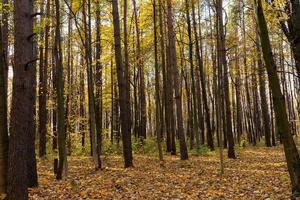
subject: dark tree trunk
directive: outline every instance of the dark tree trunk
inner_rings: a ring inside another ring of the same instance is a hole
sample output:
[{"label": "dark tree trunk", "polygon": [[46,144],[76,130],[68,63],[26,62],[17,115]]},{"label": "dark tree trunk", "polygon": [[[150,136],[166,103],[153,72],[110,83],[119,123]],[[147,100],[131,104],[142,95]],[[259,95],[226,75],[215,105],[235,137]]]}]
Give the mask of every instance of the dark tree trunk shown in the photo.
[{"label": "dark tree trunk", "polygon": [[258,33],[257,35],[257,54],[258,52],[257,61],[258,68],[259,82],[259,88],[261,99],[261,105],[263,122],[265,139],[265,143],[267,147],[271,147],[271,130],[270,117],[267,99],[266,86],[266,82],[265,71],[261,58],[261,50],[259,44]]},{"label": "dark tree trunk", "polygon": [[174,79],[175,100],[176,102],[176,112],[177,124],[180,147],[180,150],[181,160],[187,160],[188,158],[188,154],[185,139],[185,135],[183,126],[182,105],[181,93],[180,89],[179,74],[177,66],[176,55],[175,37],[174,32],[173,26],[172,11],[172,0],[168,0],[167,3],[167,23],[168,29],[170,56],[169,54],[170,60],[170,64],[173,69]]},{"label": "dark tree trunk", "polygon": [[[298,80],[300,80],[300,2],[296,0],[288,0],[290,1],[286,1],[285,10],[285,12],[288,18],[287,19],[287,23],[281,19],[281,27],[289,42],[291,46],[292,51],[295,62],[295,65],[298,76]],[[281,13],[279,13],[280,18],[281,17]]]},{"label": "dark tree trunk", "polygon": [[[40,47],[39,72],[39,124],[38,128],[39,138],[39,157],[44,158],[46,155],[46,144],[47,126],[46,128],[47,122],[47,69],[47,65],[48,49],[47,51],[48,45],[49,29],[49,25],[46,25],[44,29],[45,30],[41,32],[41,36],[40,38],[41,42],[44,42],[44,45],[41,45]],[[46,7],[46,14],[48,17],[50,6],[50,0],[47,0]],[[42,13],[44,13],[44,8],[43,1],[40,6],[41,12]],[[45,38],[44,36],[45,33]]]},{"label": "dark tree trunk", "polygon": [[[124,76],[126,95],[126,99],[125,101],[126,105],[127,110],[128,108],[127,116],[128,130],[130,134],[131,132],[131,124],[132,124],[130,98],[130,82],[129,67],[128,48],[128,42],[127,23],[127,0],[125,0],[124,3],[124,20],[123,24],[124,32],[124,57],[125,61],[124,66]],[[130,136],[131,138],[131,133]]]},{"label": "dark tree trunk", "polygon": [[193,26],[195,38],[196,51],[196,55],[198,63],[200,79],[200,82],[202,90],[202,96],[203,104],[205,112],[205,118],[207,133],[207,141],[208,145],[211,150],[214,150],[213,136],[211,128],[210,119],[210,112],[208,104],[207,96],[206,83],[205,85],[204,69],[203,62],[200,54],[202,51],[199,44],[198,35],[196,27],[195,8],[193,0],[192,2],[192,10],[193,22]]},{"label": "dark tree trunk", "polygon": [[189,1],[185,0],[185,5],[187,22],[188,28],[189,48],[189,61],[190,65],[191,83],[191,90],[192,100],[189,107],[190,109],[190,115],[191,119],[189,121],[191,125],[190,136],[190,146],[191,150],[193,147],[194,141],[194,137],[196,134],[197,148],[198,148],[199,143],[200,145],[198,130],[199,132],[198,126],[197,107],[197,99],[195,85],[195,77],[193,59],[193,47],[192,32],[190,14],[189,10],[190,8]]},{"label": "dark tree trunk", "polygon": [[57,111],[57,128],[58,142],[59,160],[58,167],[56,175],[56,180],[61,180],[66,174],[67,157],[66,152],[66,144],[65,121],[65,114],[64,95],[64,91],[63,70],[62,59],[63,59],[62,55],[61,40],[60,27],[61,29],[60,22],[60,0],[55,0],[56,25],[55,32],[55,44],[54,48],[56,71],[56,81]]},{"label": "dark tree trunk", "polygon": [[160,87],[160,78],[158,60],[158,56],[157,37],[157,22],[156,5],[156,1],[154,0],[153,3],[153,18],[154,38],[154,47],[155,67],[155,106],[156,104],[155,113],[155,130],[157,139],[157,143],[159,155],[159,159],[162,163],[163,159],[163,155],[161,143],[161,137],[163,133],[162,125],[161,110],[162,112],[161,104],[160,91],[159,93]]},{"label": "dark tree trunk", "polygon": [[268,74],[270,90],[272,91],[275,116],[279,134],[280,134],[282,140],[289,173],[292,186],[292,191],[293,197],[300,197],[300,161],[298,152],[290,130],[288,119],[286,111],[286,107],[284,97],[281,91],[280,86],[279,80],[276,69],[276,65],[274,60],[269,37],[267,25],[262,6],[261,0],[254,0],[256,14],[259,30],[260,39],[262,50],[263,56]]},{"label": "dark tree trunk", "polygon": [[100,169],[102,168],[102,164],[100,154],[101,156],[102,142],[102,65],[100,60],[101,58],[101,34],[100,29],[101,25],[100,14],[100,1],[98,0],[96,4],[97,9],[96,10],[96,78],[95,76],[96,81],[96,85],[95,106],[95,114],[97,131],[96,135],[97,141],[97,148],[98,164],[97,168]]},{"label": "dark tree trunk", "polygon": [[123,152],[125,168],[134,166],[133,165],[132,158],[131,136],[130,124],[130,120],[127,116],[127,115],[130,111],[130,107],[127,106],[126,102],[130,100],[127,99],[128,95],[126,89],[126,81],[124,75],[124,71],[122,65],[121,41],[120,26],[119,14],[118,7],[118,0],[113,0],[112,2],[113,16],[114,34],[115,56],[117,72],[119,92],[120,115],[121,122],[121,126],[123,145]]},{"label": "dark tree trunk", "polygon": [[14,1],[15,17],[15,37],[14,68],[13,87],[10,130],[9,165],[8,191],[9,199],[16,200],[28,199],[28,194],[27,187],[37,185],[36,167],[35,163],[34,144],[35,129],[34,128],[34,121],[35,83],[36,74],[35,65],[35,49],[33,37],[33,20],[32,16],[26,13],[33,13],[33,1],[27,0]]},{"label": "dark tree trunk", "polygon": [[2,13],[3,11],[2,20],[2,24],[3,22],[2,29],[2,40],[3,56],[4,80],[5,86],[5,90],[7,93],[8,85],[8,68],[9,64],[8,55],[9,54],[8,51],[9,43],[8,39],[9,35],[9,29],[8,31],[9,25],[8,27],[9,21],[9,4],[8,0],[2,0]]},{"label": "dark tree trunk", "polygon": [[225,111],[226,127],[226,134],[228,142],[228,157],[231,158],[235,158],[234,144],[234,140],[232,130],[231,106],[230,104],[229,83],[229,70],[227,64],[226,58],[225,39],[224,29],[223,22],[223,2],[222,0],[218,0],[216,6],[217,4],[217,14],[219,26],[218,25],[219,30],[220,48],[219,53],[221,60],[222,63],[224,76],[223,77],[225,103],[224,102],[225,107]]},{"label": "dark tree trunk", "polygon": [[133,0],[134,17],[135,21],[136,37],[136,42],[137,46],[136,57],[138,71],[139,83],[139,98],[140,114],[139,118],[140,123],[139,130],[139,137],[141,140],[146,139],[146,100],[145,87],[144,68],[143,64],[141,60],[141,48],[140,41],[141,43],[140,36],[140,31],[138,17],[138,13],[137,9],[136,2],[137,1]]},{"label": "dark tree trunk", "polygon": [[[80,101],[79,110],[79,114],[81,119],[79,123],[79,131],[81,134],[81,144],[83,149],[85,149],[85,138],[86,134],[85,125],[85,105],[84,107],[85,97],[84,80],[84,73],[83,69],[80,69],[79,74],[80,83],[79,90],[79,96]],[[83,58],[81,58],[81,63],[83,66]]]},{"label": "dark tree trunk", "polygon": [[6,193],[7,189],[7,181],[8,159],[8,128],[7,109],[7,93],[5,79],[5,70],[4,65],[5,67],[4,58],[3,54],[4,55],[2,35],[2,26],[0,25],[0,55],[0,194],[2,193]]}]

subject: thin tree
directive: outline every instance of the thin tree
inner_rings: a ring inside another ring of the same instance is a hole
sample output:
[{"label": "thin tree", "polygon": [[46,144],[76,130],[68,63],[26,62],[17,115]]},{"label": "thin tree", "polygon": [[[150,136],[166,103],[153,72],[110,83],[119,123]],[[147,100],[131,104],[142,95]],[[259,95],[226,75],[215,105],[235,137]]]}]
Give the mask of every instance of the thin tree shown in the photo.
[{"label": "thin tree", "polygon": [[280,84],[279,79],[277,74],[276,65],[274,60],[269,37],[268,29],[266,21],[264,14],[261,0],[254,0],[254,4],[255,10],[259,31],[261,47],[266,69],[268,74],[270,90],[272,91],[275,116],[279,134],[280,134],[283,144],[288,170],[290,177],[292,188],[292,197],[295,198],[300,196],[300,160],[298,151],[292,136],[287,115],[286,110],[285,100],[280,88]]},{"label": "thin tree", "polygon": [[155,120],[157,143],[159,155],[159,159],[162,165],[163,159],[163,155],[161,143],[161,137],[163,133],[161,117],[161,110],[162,112],[161,106],[160,91],[159,93],[160,87],[160,83],[159,76],[160,78],[159,70],[158,59],[157,30],[157,21],[156,4],[156,0],[153,0],[153,21],[154,41],[154,48],[155,68],[155,106],[156,104],[155,113]]},{"label": "thin tree", "polygon": [[179,75],[178,69],[177,67],[176,54],[175,37],[173,25],[172,10],[172,0],[167,0],[167,22],[168,34],[170,54],[169,56],[170,58],[170,64],[173,69],[174,81],[175,98],[176,104],[176,110],[177,124],[180,147],[180,150],[181,160],[187,160],[188,158],[187,146],[186,145],[184,130],[183,125],[182,104],[182,100],[180,88]]},{"label": "thin tree", "polygon": [[226,124],[226,128],[223,129],[227,134],[223,134],[226,135],[228,140],[228,158],[235,158],[234,143],[232,128],[231,109],[230,103],[229,82],[229,70],[227,64],[226,55],[225,42],[225,38],[223,22],[223,1],[221,0],[217,0],[216,7],[218,24],[219,44],[219,53],[221,64],[223,68],[223,77],[224,91],[225,103],[224,101],[225,109],[225,115],[223,116],[226,121],[224,125]]},{"label": "thin tree", "polygon": [[55,0],[56,27],[55,28],[55,41],[54,48],[56,71],[56,85],[57,107],[57,127],[58,143],[59,159],[57,172],[56,177],[56,179],[61,180],[66,174],[67,157],[66,152],[66,144],[65,121],[65,113],[64,96],[64,92],[63,69],[63,65],[62,63],[63,57],[61,45],[61,37],[60,10],[60,0]]},{"label": "thin tree", "polygon": [[262,62],[261,53],[261,49],[259,43],[258,32],[257,34],[257,40],[256,44],[257,54],[257,63],[258,67],[259,83],[259,88],[261,99],[261,104],[262,114],[264,129],[265,140],[265,144],[267,147],[271,147],[271,130],[270,117],[267,98],[266,85],[265,69]]},{"label": "thin tree", "polygon": [[[40,59],[39,60],[39,122],[38,126],[39,140],[39,157],[44,158],[46,155],[46,144],[47,126],[46,128],[47,120],[47,110],[46,106],[47,102],[47,67],[46,63],[47,58],[43,57],[47,55],[46,51],[46,46],[45,46],[46,44],[48,48],[48,39],[47,37],[47,42],[45,38],[45,43],[43,44],[44,40],[44,32],[43,30],[40,34],[41,46],[40,44],[39,55]],[[40,1],[40,7],[41,13],[44,13],[44,1]],[[49,12],[50,6],[50,1],[48,0],[46,4],[46,13]],[[49,31],[49,27],[47,24],[44,29],[46,31]],[[49,35],[49,33],[45,32],[45,36]],[[41,17],[41,22],[44,18]],[[45,55],[44,55],[44,51],[45,51]]]},{"label": "thin tree", "polygon": [[7,113],[7,94],[5,84],[5,75],[3,50],[2,33],[2,25],[0,25],[0,54],[1,52],[0,61],[0,194],[2,193],[6,193],[7,189],[7,180],[8,160],[8,134]]},{"label": "thin tree", "polygon": [[103,116],[102,110],[103,112],[102,105],[102,74],[101,53],[101,34],[100,29],[101,25],[100,12],[100,1],[98,0],[96,3],[96,55],[96,75],[95,80],[96,84],[95,105],[95,110],[96,126],[97,134],[96,132],[97,148],[98,164],[97,168],[100,169],[102,168],[102,164],[100,156],[102,147],[102,114]]},{"label": "thin tree", "polygon": [[127,115],[130,111],[130,107],[127,106],[126,103],[128,97],[126,89],[126,81],[124,76],[124,72],[122,64],[121,41],[120,27],[120,23],[118,7],[118,0],[114,0],[112,1],[113,19],[114,35],[115,55],[115,61],[117,70],[117,74],[119,93],[120,116],[121,124],[122,138],[123,144],[123,148],[124,164],[125,168],[129,167],[133,167],[132,149],[131,142],[131,137],[130,120],[127,116]]},{"label": "thin tree", "polygon": [[196,134],[197,148],[200,143],[199,140],[198,131],[198,127],[197,108],[197,99],[195,85],[194,65],[193,62],[193,49],[192,32],[190,14],[189,10],[190,8],[189,1],[187,0],[185,0],[185,5],[187,22],[188,28],[189,48],[189,61],[190,65],[191,83],[191,88],[192,98],[192,102],[190,102],[191,114],[190,114],[192,118],[190,121],[192,129],[190,135],[190,147],[192,150],[194,142],[194,137]]},{"label": "thin tree", "polygon": [[203,62],[200,54],[202,51],[201,46],[200,48],[200,43],[198,39],[198,35],[197,31],[195,13],[195,8],[194,1],[192,1],[192,12],[193,26],[195,41],[196,50],[196,54],[198,65],[200,77],[200,82],[202,90],[202,96],[205,112],[205,118],[207,133],[207,141],[208,145],[211,150],[214,150],[213,136],[211,128],[210,117],[210,112],[207,97],[206,83],[205,82],[204,69]]}]

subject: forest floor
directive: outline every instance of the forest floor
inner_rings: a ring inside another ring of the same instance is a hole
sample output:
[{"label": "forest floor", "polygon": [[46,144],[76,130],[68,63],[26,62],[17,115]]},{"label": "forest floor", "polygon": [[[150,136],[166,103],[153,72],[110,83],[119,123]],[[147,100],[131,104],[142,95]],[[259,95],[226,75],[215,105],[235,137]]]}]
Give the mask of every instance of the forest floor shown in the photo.
[{"label": "forest floor", "polygon": [[156,157],[143,155],[134,155],[134,168],[126,169],[123,168],[123,161],[121,156],[108,156],[103,159],[104,170],[95,171],[92,161],[89,157],[69,157],[69,172],[67,180],[60,181],[56,181],[53,175],[52,160],[48,160],[38,161],[39,187],[30,190],[30,199],[68,199],[72,200],[89,199],[148,199],[152,200],[157,199],[207,199],[211,200],[228,199],[236,199],[255,200],[262,199],[266,200],[289,199],[290,190],[289,178],[283,152],[282,147],[267,148],[261,147],[247,147],[237,151],[238,158],[234,160],[230,159],[225,159],[225,174],[221,177],[219,167],[219,160],[218,151],[210,153],[204,156],[191,156],[189,161],[180,161],[178,156],[165,156],[164,168],[160,167],[160,164]]}]

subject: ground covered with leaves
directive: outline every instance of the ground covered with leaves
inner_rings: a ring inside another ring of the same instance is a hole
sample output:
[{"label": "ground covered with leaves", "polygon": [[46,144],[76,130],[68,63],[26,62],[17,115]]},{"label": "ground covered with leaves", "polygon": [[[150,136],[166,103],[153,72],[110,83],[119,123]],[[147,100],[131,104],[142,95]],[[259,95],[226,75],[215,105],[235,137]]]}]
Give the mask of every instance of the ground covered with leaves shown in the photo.
[{"label": "ground covered with leaves", "polygon": [[40,187],[30,190],[30,199],[69,199],[73,200],[88,199],[194,199],[240,199],[251,200],[262,199],[266,200],[281,199],[289,199],[290,191],[290,187],[288,174],[283,152],[282,147],[267,148],[259,147],[249,147],[237,151],[238,158],[234,160],[225,159],[225,174],[221,176],[219,168],[219,159],[218,152],[211,152],[206,155],[198,156],[190,156],[190,160],[186,161],[180,161],[178,156],[164,156],[165,161],[164,167],[161,167],[157,157],[144,155],[134,155],[134,168],[126,169],[123,168],[123,161],[121,156],[106,156],[103,160],[103,170],[95,171],[92,161],[89,157],[69,157],[69,170],[68,179],[61,181],[56,181],[53,174],[52,159],[39,161],[38,165],[39,181]]}]

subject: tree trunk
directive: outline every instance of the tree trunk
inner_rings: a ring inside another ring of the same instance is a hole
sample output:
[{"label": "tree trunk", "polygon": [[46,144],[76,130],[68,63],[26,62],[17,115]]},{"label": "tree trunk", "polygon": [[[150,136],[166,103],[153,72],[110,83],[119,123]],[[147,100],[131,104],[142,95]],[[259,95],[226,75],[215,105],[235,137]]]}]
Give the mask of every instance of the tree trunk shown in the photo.
[{"label": "tree trunk", "polygon": [[139,98],[140,104],[139,102],[140,108],[140,115],[139,119],[140,123],[139,130],[139,137],[143,142],[143,139],[146,139],[146,101],[145,86],[144,69],[141,57],[141,47],[140,42],[141,44],[140,35],[140,31],[139,27],[138,14],[136,2],[137,1],[133,0],[134,17],[135,21],[136,37],[137,50],[136,54],[136,58],[137,66],[139,73],[138,72],[139,82]]},{"label": "tree trunk", "polygon": [[192,32],[190,16],[189,10],[190,8],[189,1],[187,0],[185,0],[185,5],[187,22],[188,28],[189,48],[189,61],[190,65],[191,83],[191,88],[192,98],[192,102],[190,102],[190,108],[191,114],[190,114],[192,118],[190,121],[192,127],[190,135],[190,147],[192,150],[193,146],[194,136],[196,135],[197,146],[196,149],[200,143],[199,140],[199,136],[198,131],[199,131],[198,127],[197,108],[197,99],[195,85],[195,76],[194,72],[193,55],[193,49]]},{"label": "tree trunk", "polygon": [[55,56],[56,74],[56,85],[57,107],[57,128],[58,142],[59,160],[57,172],[56,177],[57,180],[61,180],[66,174],[67,157],[66,152],[66,144],[65,121],[65,114],[64,95],[64,91],[63,70],[62,59],[63,59],[62,55],[61,40],[60,27],[61,29],[60,20],[60,0],[55,0],[56,25],[55,32],[55,41],[54,52]]},{"label": "tree trunk", "polygon": [[[5,65],[3,57],[4,56],[0,56],[0,194],[2,193],[6,193],[7,189],[7,182],[8,160],[8,129],[7,110],[7,92],[5,82],[5,71],[4,67]],[[3,49],[2,30],[2,25],[0,25],[0,53],[2,54],[4,53]]]},{"label": "tree trunk", "polygon": [[97,134],[96,133],[97,143],[97,148],[98,164],[97,168],[100,169],[102,168],[101,157],[100,158],[102,146],[102,94],[102,65],[100,60],[101,58],[101,34],[100,29],[101,25],[100,14],[100,1],[98,0],[96,3],[96,8],[97,6],[96,13],[96,78],[96,84],[95,107]]},{"label": "tree trunk", "polygon": [[273,95],[273,100],[276,120],[279,133],[282,139],[286,159],[291,182],[292,186],[292,191],[293,197],[300,197],[300,161],[298,152],[290,130],[286,109],[285,101],[281,91],[280,86],[279,80],[276,69],[276,65],[274,60],[269,37],[267,25],[262,6],[261,0],[254,0],[256,14],[259,30],[260,39],[263,55],[269,79],[269,85]]},{"label": "tree trunk", "polygon": [[207,99],[206,85],[205,83],[204,68],[202,59],[200,53],[202,51],[200,48],[196,26],[195,9],[194,3],[192,0],[192,10],[193,22],[193,26],[195,38],[196,51],[196,55],[198,63],[200,79],[200,82],[202,90],[202,98],[204,106],[205,112],[205,119],[207,131],[207,141],[208,145],[211,150],[214,150],[213,136],[211,128],[210,119],[210,112]]},{"label": "tree trunk", "polygon": [[132,158],[131,135],[130,124],[130,120],[127,116],[127,115],[130,111],[130,107],[126,106],[126,102],[128,102],[128,97],[126,89],[126,82],[122,65],[121,41],[120,28],[120,24],[118,6],[118,0],[112,0],[113,18],[114,34],[115,56],[118,82],[119,92],[120,115],[121,122],[121,126],[123,145],[123,152],[125,168],[134,166],[133,165]]},{"label": "tree trunk", "polygon": [[231,108],[230,103],[229,82],[229,70],[227,64],[226,58],[225,39],[224,29],[223,22],[223,2],[222,0],[218,0],[217,2],[217,6],[216,10],[217,10],[218,23],[220,44],[219,55],[221,59],[221,64],[222,62],[224,77],[223,75],[224,82],[223,80],[224,87],[225,107],[225,111],[226,127],[226,134],[228,142],[228,158],[237,158],[235,157],[234,146],[234,140],[232,130]]},{"label": "tree trunk", "polygon": [[36,74],[35,65],[36,57],[34,50],[35,50],[33,38],[33,17],[27,13],[33,13],[33,1],[24,0],[14,1],[15,17],[15,31],[14,68],[13,87],[10,130],[9,163],[8,193],[9,199],[14,199],[19,200],[28,199],[28,194],[27,187],[37,185],[37,178],[35,173],[35,169],[34,138],[35,134],[34,123],[35,84]]},{"label": "tree trunk", "polygon": [[175,36],[173,27],[172,10],[172,0],[167,0],[167,23],[168,29],[170,56],[170,64],[173,69],[174,79],[174,86],[175,94],[177,122],[178,133],[180,145],[180,150],[181,160],[187,160],[188,158],[188,154],[185,139],[185,135],[183,126],[182,105],[181,93],[180,88],[179,75],[177,66],[176,55]]},{"label": "tree trunk", "polygon": [[262,114],[264,129],[265,140],[265,144],[267,147],[271,147],[271,132],[270,125],[271,127],[270,121],[270,117],[267,99],[266,86],[266,82],[265,71],[261,58],[261,50],[259,45],[258,32],[257,35],[257,43],[256,47],[257,51],[257,63],[258,67],[259,83],[259,88],[261,99],[261,104]]},{"label": "tree trunk", "polygon": [[[45,30],[41,32],[41,36],[40,38],[41,42],[45,42],[43,43],[45,44],[40,46],[40,50],[39,71],[39,123],[38,127],[39,139],[39,157],[44,158],[46,155],[46,144],[47,126],[46,128],[47,122],[47,64],[47,59],[48,55],[47,51],[48,45],[49,27],[47,24],[44,29]],[[46,14],[48,17],[50,6],[50,0],[47,0],[46,7]],[[41,13],[44,13],[44,3],[45,2],[41,1],[40,10],[41,8]],[[44,50],[45,48],[45,52],[44,54]],[[40,19],[43,20],[43,18]],[[45,38],[44,36],[45,33]]]},{"label": "tree trunk", "polygon": [[155,125],[156,129],[155,130],[157,139],[157,143],[159,155],[159,159],[162,163],[163,159],[163,155],[161,143],[161,137],[163,133],[161,117],[161,110],[162,112],[161,106],[160,91],[159,93],[160,85],[160,78],[158,61],[158,57],[157,38],[157,24],[156,5],[156,1],[154,0],[153,3],[153,18],[154,38],[154,47],[155,67],[155,102],[156,106],[155,111]]}]

